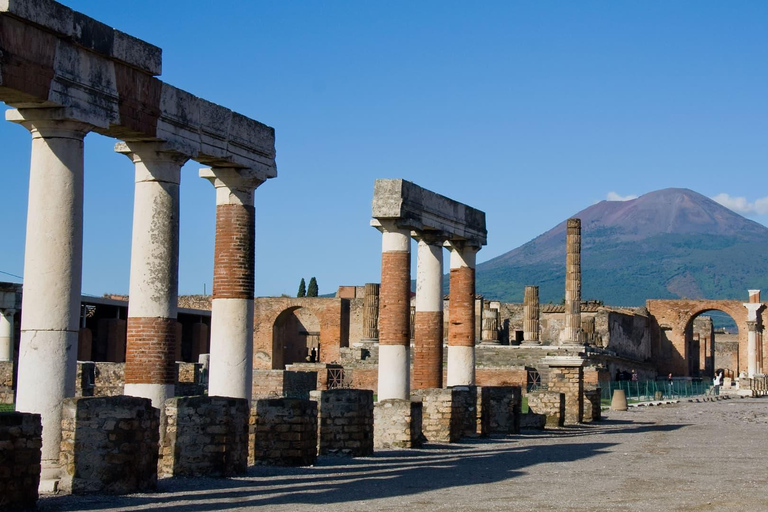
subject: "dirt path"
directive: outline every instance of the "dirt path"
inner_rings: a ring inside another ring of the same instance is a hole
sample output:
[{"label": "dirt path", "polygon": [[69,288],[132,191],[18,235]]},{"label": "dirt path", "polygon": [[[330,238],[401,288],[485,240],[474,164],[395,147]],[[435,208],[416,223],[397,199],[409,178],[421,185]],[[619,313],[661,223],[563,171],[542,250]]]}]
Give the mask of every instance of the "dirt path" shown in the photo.
[{"label": "dirt path", "polygon": [[608,413],[605,422],[557,431],[529,432],[514,437],[477,440],[411,451],[379,452],[373,457],[358,459],[321,458],[312,468],[252,468],[247,477],[224,480],[202,479],[168,479],[160,481],[160,493],[115,497],[42,497],[38,508],[47,511],[102,510],[157,510],[166,512],[232,510],[287,511],[433,510],[456,511],[514,510],[713,510],[717,509],[768,510],[768,399],[734,399],[716,402],[688,403]]}]

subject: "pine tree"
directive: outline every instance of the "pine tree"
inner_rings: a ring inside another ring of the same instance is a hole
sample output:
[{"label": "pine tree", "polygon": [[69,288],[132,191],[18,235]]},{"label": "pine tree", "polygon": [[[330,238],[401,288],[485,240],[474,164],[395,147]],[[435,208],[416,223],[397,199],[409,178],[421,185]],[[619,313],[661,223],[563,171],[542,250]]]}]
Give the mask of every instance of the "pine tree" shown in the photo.
[{"label": "pine tree", "polygon": [[302,278],[299,287],[297,297],[305,297],[306,295],[306,287],[304,278]]},{"label": "pine tree", "polygon": [[307,297],[317,297],[318,295],[318,287],[317,282],[315,277],[311,277],[308,287],[307,293]]}]

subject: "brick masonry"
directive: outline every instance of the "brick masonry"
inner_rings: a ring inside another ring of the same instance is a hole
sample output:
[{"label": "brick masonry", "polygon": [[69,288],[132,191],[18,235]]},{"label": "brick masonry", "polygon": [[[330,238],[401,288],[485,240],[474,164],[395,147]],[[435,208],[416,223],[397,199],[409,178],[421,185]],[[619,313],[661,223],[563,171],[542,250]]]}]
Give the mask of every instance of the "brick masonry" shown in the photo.
[{"label": "brick masonry", "polygon": [[23,509],[29,509],[34,508],[38,498],[38,487],[40,478],[41,466],[42,425],[40,415],[27,413],[9,412],[11,413],[0,413],[0,510]]},{"label": "brick masonry", "polygon": [[159,410],[152,408],[150,399],[125,396],[73,398],[64,400],[62,408],[62,438],[60,458],[65,474],[61,482],[61,489],[76,494],[128,494],[138,492],[152,491],[156,488],[159,434]]},{"label": "brick masonry", "polygon": [[424,438],[422,432],[422,403],[417,401],[394,399],[389,399],[374,403],[374,450],[389,449],[407,449],[420,447],[423,443]]},{"label": "brick masonry", "polygon": [[565,399],[565,424],[574,424],[581,423],[583,419],[584,386],[583,367],[562,366],[550,366],[548,387],[549,391],[564,393]]},{"label": "brick masonry", "polygon": [[379,305],[379,345],[400,345],[407,346],[410,342],[410,253],[402,251],[382,252],[382,268],[381,272],[382,280],[380,288]]},{"label": "brick masonry", "polygon": [[443,386],[443,317],[442,312],[428,311],[415,311],[415,332],[413,352],[412,389],[439,388]]},{"label": "brick masonry", "polygon": [[535,414],[541,414],[546,416],[546,427],[555,428],[564,426],[565,418],[565,396],[562,392],[546,391],[536,391],[527,394],[529,411]]},{"label": "brick masonry", "polygon": [[467,267],[450,268],[449,330],[448,335],[448,344],[454,346],[464,346],[471,347],[475,345],[475,269]]},{"label": "brick masonry", "polygon": [[318,425],[317,402],[306,400],[281,398],[255,400],[252,405],[249,427],[249,448],[248,461],[249,465],[262,464],[285,466],[312,466],[317,460],[317,445]]},{"label": "brick masonry", "polygon": [[160,476],[217,477],[228,477],[246,473],[247,468],[248,450],[248,427],[250,412],[248,401],[244,399],[218,397],[196,396],[169,399],[166,403],[163,429],[165,433],[160,453],[159,470]]},{"label": "brick masonry", "polygon": [[585,389],[583,393],[583,421],[588,422],[601,421],[601,391],[600,387],[595,389]]},{"label": "brick masonry", "polygon": [[343,389],[334,389],[323,391],[314,391],[310,393],[310,398],[318,403],[318,455],[367,456],[373,454],[374,444],[374,418],[373,393],[369,390]]},{"label": "brick masonry", "polygon": [[146,317],[129,317],[127,323],[127,338],[125,382],[132,384],[173,384],[175,376],[176,329],[177,319]]},{"label": "brick masonry", "polygon": [[247,205],[228,204],[216,206],[216,215],[215,259],[214,263],[213,298],[229,298],[254,299],[254,236],[255,226],[254,207]]}]

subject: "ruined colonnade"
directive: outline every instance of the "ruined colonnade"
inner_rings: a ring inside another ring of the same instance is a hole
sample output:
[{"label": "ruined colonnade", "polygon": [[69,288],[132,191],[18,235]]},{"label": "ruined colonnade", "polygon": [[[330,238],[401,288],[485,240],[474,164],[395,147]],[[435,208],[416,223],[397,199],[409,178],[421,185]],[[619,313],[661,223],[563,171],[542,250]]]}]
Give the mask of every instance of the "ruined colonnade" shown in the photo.
[{"label": "ruined colonnade", "polygon": [[761,313],[765,307],[760,300],[760,290],[748,290],[749,298],[749,302],[744,304],[747,310],[747,326],[748,330],[747,349],[747,372],[749,379],[763,373],[763,363],[762,330]]},{"label": "ruined colonnade", "polygon": [[450,249],[450,281],[447,386],[474,385],[475,347],[475,254],[486,242],[485,213],[403,180],[380,180],[375,182],[371,225],[382,231],[382,269],[379,296],[379,333],[378,400],[410,398],[410,309],[411,283],[410,254],[411,236],[418,241],[413,371],[415,388],[438,388],[443,386],[443,297],[442,293],[443,247]]}]

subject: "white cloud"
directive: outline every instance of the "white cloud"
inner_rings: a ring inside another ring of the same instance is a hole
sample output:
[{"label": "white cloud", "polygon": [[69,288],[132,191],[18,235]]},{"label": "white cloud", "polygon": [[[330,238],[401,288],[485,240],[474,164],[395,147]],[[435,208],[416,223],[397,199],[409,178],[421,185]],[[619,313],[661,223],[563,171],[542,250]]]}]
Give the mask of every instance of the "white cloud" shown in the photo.
[{"label": "white cloud", "polygon": [[637,195],[630,195],[622,196],[615,192],[612,191],[607,194],[606,199],[609,201],[627,201],[635,199],[639,198],[638,197]]},{"label": "white cloud", "polygon": [[749,202],[745,197],[734,197],[725,193],[721,193],[711,198],[716,202],[738,213],[745,214],[756,214],[761,215],[768,214],[768,197],[758,199],[753,202]]}]

